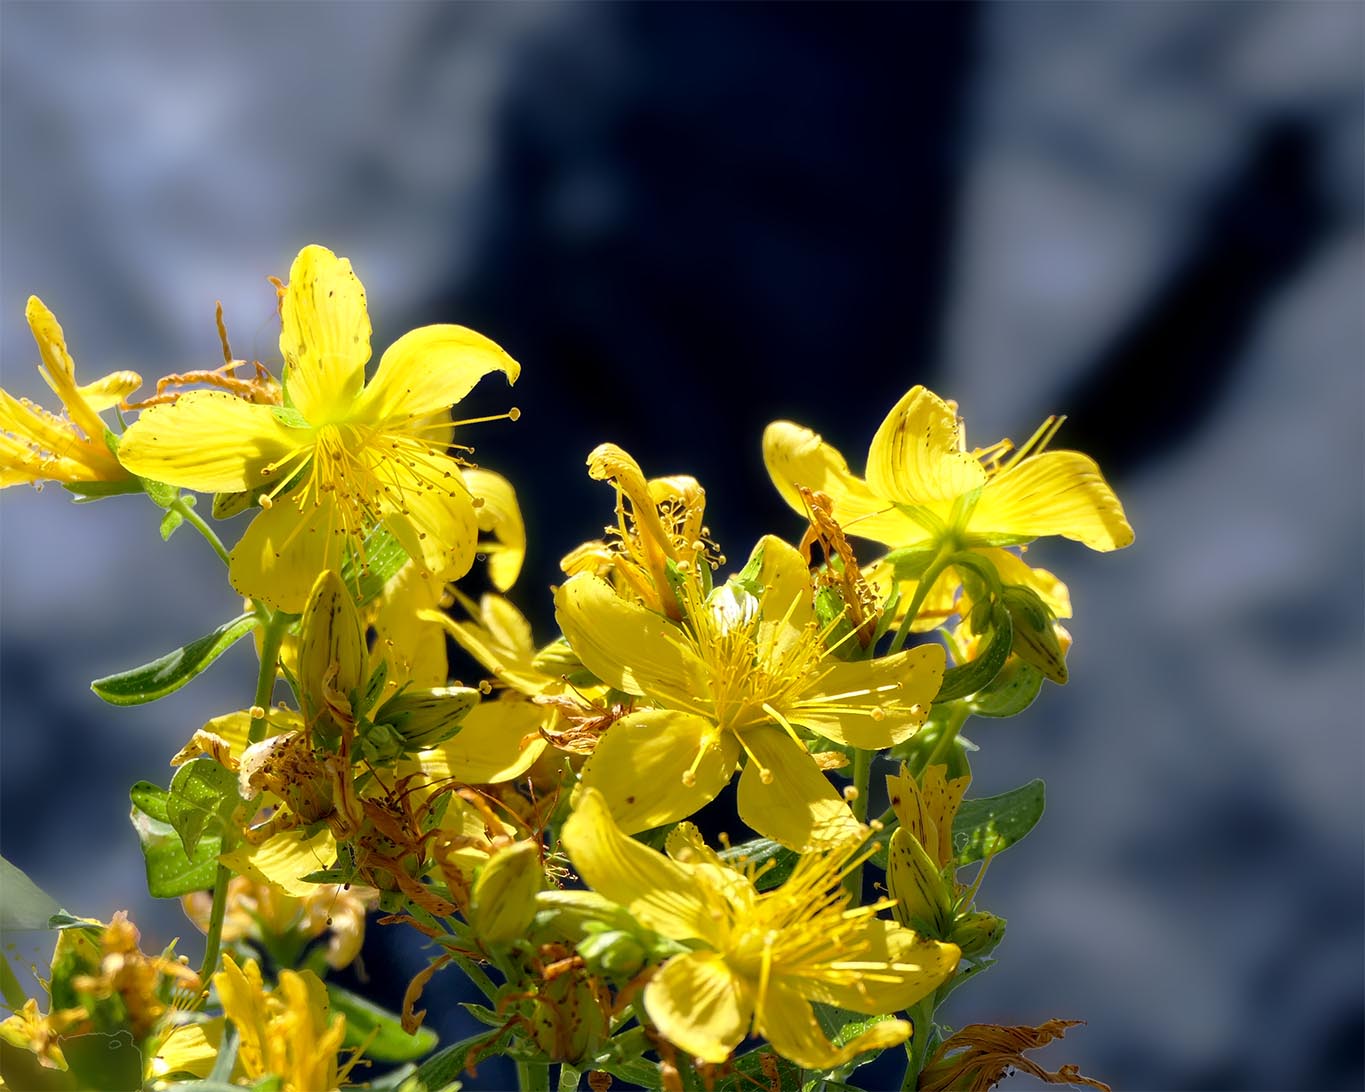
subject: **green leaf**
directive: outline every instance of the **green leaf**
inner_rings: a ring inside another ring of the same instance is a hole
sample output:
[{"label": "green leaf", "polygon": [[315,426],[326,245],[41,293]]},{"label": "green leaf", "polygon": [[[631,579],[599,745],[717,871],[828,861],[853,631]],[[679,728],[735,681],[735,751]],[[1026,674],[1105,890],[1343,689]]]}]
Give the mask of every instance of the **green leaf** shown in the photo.
[{"label": "green leaf", "polygon": [[131,1033],[125,1029],[114,1033],[93,1033],[59,1037],[62,1052],[70,1071],[81,1083],[81,1087],[104,1092],[138,1092],[143,1086],[143,1057]]},{"label": "green leaf", "polygon": [[5,858],[0,856],[0,890],[3,894],[3,899],[0,903],[0,933],[16,930],[46,930],[51,917],[58,913],[61,908],[55,899],[40,888],[21,870]]},{"label": "green leaf", "polygon": [[721,859],[737,868],[755,866],[755,885],[761,892],[777,887],[790,876],[799,856],[792,850],[768,838],[757,838],[720,852]]},{"label": "green leaf", "polygon": [[345,586],[356,591],[357,606],[362,606],[376,598],[390,579],[408,562],[409,556],[397,539],[385,527],[379,526],[366,538],[362,552],[363,560],[353,552],[349,552],[342,565],[341,578]]},{"label": "green leaf", "polygon": [[225,837],[233,830],[232,815],[242,801],[237,788],[237,775],[210,757],[200,757],[181,765],[172,779],[167,804],[167,815],[170,824],[180,837],[186,854],[192,858],[203,834],[212,826]]},{"label": "green leaf", "polygon": [[[733,1059],[727,1068],[728,1072],[716,1081],[716,1092],[758,1092],[774,1087],[784,1090],[801,1088],[802,1070],[793,1063],[777,1054],[768,1047],[747,1052]],[[769,1074],[775,1067],[777,1082],[775,1086]],[[765,1063],[769,1069],[765,1073]]]},{"label": "green leaf", "polygon": [[[870,1028],[887,1018],[883,1016],[860,1014],[822,1003],[814,1003],[812,1007],[818,1022],[828,1038],[837,1046],[841,1047],[851,1042]],[[881,1052],[869,1050],[858,1055],[851,1061],[836,1070],[841,1075],[846,1075],[859,1066],[875,1059]]]},{"label": "green leaf", "polygon": [[244,614],[220,626],[211,633],[156,660],[136,668],[99,679],[91,683],[91,689],[106,702],[116,705],[133,705],[151,702],[177,690],[203,671],[228,649],[257,625],[255,614]]},{"label": "green leaf", "polygon": [[177,897],[190,892],[212,888],[216,879],[218,854],[222,851],[221,838],[213,833],[201,837],[192,856],[187,854],[180,837],[168,821],[169,794],[145,782],[138,782],[131,791],[133,805],[130,816],[144,856],[148,891],[155,898]]},{"label": "green leaf", "polygon": [[235,1025],[227,1021],[214,1066],[207,1079],[209,1081],[230,1085],[232,1072],[234,1068],[240,1044],[240,1038]]},{"label": "green leaf", "polygon": [[1013,629],[1010,615],[1005,609],[996,609],[992,614],[993,630],[991,640],[976,658],[965,664],[951,668],[945,672],[940,690],[933,701],[940,702],[954,700],[980,691],[994,680],[1006,663],[1013,643]]},{"label": "green leaf", "polygon": [[327,987],[332,1009],[346,1015],[346,1037],[342,1047],[365,1045],[365,1056],[379,1062],[406,1062],[415,1060],[430,1052],[438,1042],[438,1035],[430,1028],[422,1027],[410,1035],[402,1029],[400,1017],[329,981]]},{"label": "green leaf", "polygon": [[7,957],[0,950],[0,998],[10,1010],[18,1011],[22,1007],[26,999],[26,995],[15,974]]},{"label": "green leaf", "polygon": [[999,718],[1016,715],[1030,706],[1040,691],[1044,677],[1040,670],[1017,657],[1003,667],[990,686],[974,695],[970,704],[971,711],[978,716]]},{"label": "green leaf", "polygon": [[121,481],[100,481],[64,483],[62,487],[74,495],[76,503],[86,503],[112,496],[143,493],[142,483],[134,479],[126,479]]},{"label": "green leaf", "polygon": [[439,1051],[418,1068],[417,1077],[428,1089],[440,1089],[459,1079],[466,1069],[469,1055],[501,1036],[503,1031],[499,1029],[470,1037]]},{"label": "green leaf", "polygon": [[1001,795],[963,801],[953,824],[953,842],[959,865],[965,865],[1001,851],[1021,840],[1036,824],[1043,814],[1045,801],[1044,782],[1038,778]]}]

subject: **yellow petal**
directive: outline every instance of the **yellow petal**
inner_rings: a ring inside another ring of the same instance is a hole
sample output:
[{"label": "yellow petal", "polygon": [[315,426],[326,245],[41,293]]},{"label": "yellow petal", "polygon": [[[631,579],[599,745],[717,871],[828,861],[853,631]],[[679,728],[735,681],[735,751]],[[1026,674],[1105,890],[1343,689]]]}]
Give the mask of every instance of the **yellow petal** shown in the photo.
[{"label": "yellow petal", "polygon": [[318,573],[327,569],[340,570],[345,539],[338,532],[341,521],[331,494],[324,494],[316,504],[305,504],[302,512],[287,498],[258,513],[230,554],[229,577],[234,588],[245,597],[260,601],[275,609],[301,614]]},{"label": "yellow petal", "polygon": [[[128,470],[139,476],[202,492],[238,492],[268,487],[285,480],[313,448],[312,430],[285,427],[275,417],[270,406],[253,404],[222,391],[194,391],[183,394],[175,403],[146,409],[119,439],[119,459]],[[267,474],[262,472],[273,465],[278,468]]]},{"label": "yellow petal", "polygon": [[480,531],[493,534],[494,542],[481,544],[480,551],[488,556],[489,578],[496,590],[506,591],[514,584],[520,572],[526,554],[526,531],[513,487],[507,479],[491,471],[475,468],[463,468],[462,472],[466,485],[473,496],[484,503],[475,510]]},{"label": "yellow petal", "polygon": [[585,573],[571,578],[555,594],[556,617],[562,631],[580,660],[592,673],[615,688],[631,693],[672,698],[685,703],[696,693],[696,681],[707,676],[706,668],[686,645],[682,633],[658,614],[623,599],[601,579]]},{"label": "yellow petal", "polygon": [[78,388],[77,393],[90,409],[97,413],[118,404],[141,385],[141,377],[135,372],[124,370],[111,373]]},{"label": "yellow petal", "polygon": [[384,696],[389,696],[404,683],[433,687],[445,685],[449,675],[445,643],[435,622],[420,615],[438,604],[443,594],[443,583],[426,571],[424,566],[409,561],[388,583],[373,613],[372,623],[376,634],[376,647],[390,665]]},{"label": "yellow petal", "polygon": [[[239,759],[247,747],[252,718],[249,711],[238,711],[210,719],[203,729],[220,738],[228,745],[231,756]],[[286,732],[302,729],[303,725],[302,717],[292,710],[272,706],[266,709],[266,739]]]},{"label": "yellow petal", "polygon": [[960,959],[960,949],[954,944],[926,939],[894,922],[878,918],[868,918],[857,940],[867,947],[850,959],[828,965],[829,975],[810,974],[788,983],[805,997],[868,1015],[906,1010],[937,988],[954,972]]},{"label": "yellow petal", "polygon": [[77,392],[74,363],[67,349],[63,330],[53,314],[36,296],[29,296],[25,314],[32,334],[38,345],[44,366],[39,369],[44,379],[60,399],[72,421],[92,440],[101,440],[105,426],[96,413]]},{"label": "yellow petal", "polygon": [[762,586],[761,607],[764,620],[781,622],[795,635],[814,617],[813,591],[808,564],[800,553],[788,543],[772,535],[765,535],[758,541],[754,553],[762,552],[758,580]]},{"label": "yellow petal", "polygon": [[773,981],[756,1010],[755,1030],[766,1038],[777,1053],[806,1069],[825,1070],[845,1064],[864,1051],[885,1049],[903,1043],[911,1034],[911,1024],[903,1020],[887,1020],[875,1025],[843,1047],[835,1047],[825,1036],[808,1001],[782,982]]},{"label": "yellow petal", "polygon": [[574,794],[574,809],[562,828],[562,841],[578,873],[592,890],[629,910],[643,925],[675,940],[698,938],[717,944],[719,924],[702,898],[702,892],[688,869],[625,835],[614,822],[602,793],[583,785]]},{"label": "yellow petal", "polygon": [[[745,731],[742,744],[751,754],[739,781],[737,803],[741,819],[754,830],[799,851],[841,843],[861,836],[862,829],[839,792],[828,781],[807,751],[780,729],[767,727]],[[765,784],[764,771],[771,775]]]},{"label": "yellow petal", "polygon": [[1082,543],[1101,552],[1127,547],[1135,538],[1120,503],[1092,458],[1073,451],[1047,451],[1025,459],[991,479],[983,492],[967,526],[970,534],[1002,534],[1030,536],[1059,535]]},{"label": "yellow petal", "polygon": [[364,290],[349,261],[318,245],[304,247],[293,263],[281,308],[280,350],[285,363],[283,379],[293,406],[310,422],[316,425],[337,420],[347,415],[363,384],[365,363],[369,360],[371,327],[366,307]]},{"label": "yellow petal", "polygon": [[148,1076],[161,1077],[179,1073],[188,1073],[200,1078],[206,1078],[214,1067],[222,1037],[224,1022],[222,1017],[202,1023],[190,1024],[173,1027],[162,1041],[150,1064]]},{"label": "yellow petal", "polygon": [[867,484],[875,493],[905,505],[924,505],[940,508],[986,482],[986,472],[975,456],[961,450],[961,429],[954,408],[921,385],[911,389],[893,408],[875,434],[868,455]]},{"label": "yellow petal", "polygon": [[[499,597],[485,596],[481,601],[481,625],[473,621],[459,623],[443,613],[428,610],[422,613],[422,618],[442,626],[462,648],[503,683],[528,696],[533,696],[543,692],[548,684],[554,681],[533,666],[535,651],[530,642],[530,627],[511,604]],[[517,625],[508,612],[515,615],[522,625]]]},{"label": "yellow petal", "polygon": [[545,708],[523,700],[495,700],[481,702],[463,720],[459,733],[438,747],[422,753],[421,764],[428,774],[435,780],[452,777],[467,784],[494,784],[522,777],[548,745],[537,731],[547,715]]},{"label": "yellow petal", "polygon": [[852,474],[843,455],[811,430],[787,421],[779,421],[768,425],[763,438],[763,455],[770,477],[781,495],[797,513],[807,515],[805,505],[796,486],[802,486],[826,494],[833,502],[833,517],[848,534],[896,546],[911,545],[925,537],[924,529],[896,509],[887,498],[874,493],[863,480]]},{"label": "yellow petal", "polygon": [[303,829],[276,833],[259,845],[243,843],[232,851],[221,855],[219,861],[237,872],[259,882],[275,886],[288,895],[300,898],[316,892],[316,885],[302,880],[302,876],[331,867],[336,858],[336,843],[330,831],[325,828],[310,837]]},{"label": "yellow petal", "polygon": [[[477,547],[478,523],[472,500],[454,460],[445,455],[409,453],[402,456],[408,470],[424,482],[423,488],[407,488],[389,502],[385,524],[413,558],[423,563],[438,580],[452,581],[464,576],[472,566]],[[381,451],[377,448],[369,453],[375,461],[374,472],[378,481],[386,481],[391,472],[386,472]]]},{"label": "yellow petal", "polygon": [[647,710],[633,713],[611,726],[597,743],[582,772],[583,784],[600,790],[618,826],[631,834],[685,818],[710,802],[731,780],[740,751],[732,733],[718,730],[713,722],[692,714],[667,710]]},{"label": "yellow petal", "polygon": [[505,374],[511,384],[519,377],[520,365],[491,340],[471,330],[456,325],[430,325],[403,334],[383,355],[377,372],[364,391],[354,410],[357,418],[392,428],[445,409],[462,400],[483,376],[497,370]]},{"label": "yellow petal", "polygon": [[723,1063],[747,1034],[754,1006],[752,988],[729,968],[722,956],[715,952],[699,951],[671,958],[646,986],[643,1001],[650,1018],[667,1040],[688,1054],[714,1064]]},{"label": "yellow petal", "polygon": [[873,660],[847,662],[827,661],[813,686],[807,688],[789,712],[790,719],[835,742],[877,751],[901,742],[913,735],[928,717],[932,701],[941,686],[945,662],[944,648],[934,643]]}]

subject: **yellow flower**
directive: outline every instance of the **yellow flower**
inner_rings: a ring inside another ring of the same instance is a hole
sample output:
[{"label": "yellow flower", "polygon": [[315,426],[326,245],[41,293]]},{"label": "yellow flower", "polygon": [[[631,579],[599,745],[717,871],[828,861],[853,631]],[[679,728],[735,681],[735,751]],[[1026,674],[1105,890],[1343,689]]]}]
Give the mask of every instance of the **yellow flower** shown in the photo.
[{"label": "yellow flower", "polygon": [[1043,450],[1062,421],[1053,417],[1016,452],[1008,440],[968,453],[955,406],[918,385],[898,401],[874,436],[868,456],[866,481],[851,474],[842,455],[810,430],[783,420],[769,425],[764,434],[764,457],[772,480],[791,506],[802,512],[797,484],[822,491],[834,500],[834,513],[846,531],[900,548],[952,540],[967,548],[1019,544],[1045,535],[1061,535],[1104,552],[1130,545],[1134,536],[1119,502],[1092,459],[1077,452]]},{"label": "yellow flower", "polygon": [[271,1075],[282,1079],[284,1092],[320,1092],[341,1087],[357,1058],[339,1066],[338,1053],[345,1037],[345,1015],[330,1016],[328,995],[321,981],[310,971],[281,970],[276,990],[265,991],[258,963],[250,959],[241,969],[226,952],[223,957],[224,969],[213,978],[226,1017],[236,1026],[239,1035],[238,1066],[243,1076],[253,1081]]},{"label": "yellow flower", "polygon": [[50,479],[66,483],[126,481],[132,479],[106,442],[106,427],[98,413],[115,405],[142,384],[139,375],[130,371],[117,371],[83,387],[76,384],[74,366],[62,329],[53,315],[36,296],[29,297],[25,314],[43,360],[38,371],[65,407],[66,417],[54,415],[25,399],[19,399],[0,389],[0,487]]},{"label": "yellow flower", "polygon": [[734,580],[704,598],[693,568],[678,585],[688,611],[681,627],[621,596],[599,578],[585,573],[571,578],[555,595],[560,628],[584,665],[605,683],[657,707],[628,714],[605,732],[583,771],[584,784],[602,791],[617,821],[630,834],[686,817],[714,798],[730,779],[741,756],[748,757],[738,788],[739,815],[752,829],[798,849],[810,846],[818,830],[841,837],[857,833],[858,823],[796,733],[797,724],[837,743],[875,751],[905,740],[923,724],[942,677],[944,657],[940,646],[925,646],[870,661],[843,662],[828,652],[825,631],[815,621],[810,573],[799,552],[781,540],[766,536],[755,549],[758,595]]},{"label": "yellow flower", "polygon": [[644,1008],[664,1036],[683,1050],[710,1063],[722,1063],[751,1030],[767,1038],[776,1051],[804,1068],[824,1070],[844,1064],[861,1052],[895,1046],[910,1036],[912,1026],[904,1020],[881,1021],[841,1048],[828,1042],[810,1004],[812,1000],[871,1015],[907,1009],[939,986],[954,971],[960,955],[956,946],[922,939],[913,932],[875,915],[886,903],[853,909],[839,881],[858,860],[850,860],[851,844],[802,856],[787,882],[760,894],[750,876],[723,865],[690,824],[679,825],[668,839],[669,858],[627,837],[613,820],[601,793],[584,790],[561,835],[576,869],[594,891],[626,908],[643,925],[695,949],[669,959],[644,989]]},{"label": "yellow flower", "polygon": [[373,379],[364,385],[364,368],[370,354],[370,326],[363,289],[348,261],[319,246],[308,246],[296,257],[281,304],[285,407],[256,404],[220,391],[192,391],[171,404],[147,409],[124,435],[119,448],[123,464],[141,476],[204,492],[249,492],[262,498],[262,508],[231,554],[230,577],[237,591],[279,609],[300,612],[319,571],[340,569],[347,544],[358,552],[366,533],[382,522],[412,556],[440,579],[457,579],[472,566],[479,527],[475,508],[457,460],[446,452],[451,423],[445,412],[489,372],[500,371],[515,382],[520,366],[488,338],[458,326],[434,325],[407,332],[384,353]]}]

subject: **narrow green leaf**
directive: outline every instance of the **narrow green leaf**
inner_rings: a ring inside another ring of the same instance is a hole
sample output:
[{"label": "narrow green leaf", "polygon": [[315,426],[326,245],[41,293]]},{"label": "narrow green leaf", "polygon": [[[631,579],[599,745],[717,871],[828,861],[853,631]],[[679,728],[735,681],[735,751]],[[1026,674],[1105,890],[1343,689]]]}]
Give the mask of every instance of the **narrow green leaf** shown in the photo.
[{"label": "narrow green leaf", "polygon": [[212,826],[223,836],[232,830],[232,815],[241,802],[237,787],[237,775],[209,757],[200,757],[181,765],[172,779],[167,804],[167,815],[170,824],[180,837],[187,856],[192,857],[204,832]]},{"label": "narrow green leaf", "polygon": [[20,869],[4,857],[0,857],[0,892],[4,893],[0,904],[0,932],[19,930],[46,930],[51,917],[59,912],[61,908],[55,899],[40,888]]},{"label": "narrow green leaf", "polygon": [[21,1009],[26,999],[25,993],[18,980],[7,957],[0,950],[0,998],[10,1010],[16,1011]]},{"label": "narrow green leaf", "polygon": [[154,701],[180,688],[204,670],[230,647],[253,629],[258,622],[254,614],[245,614],[220,626],[211,633],[156,660],[136,668],[99,679],[91,683],[91,689],[106,702],[116,705],[135,705]]},{"label": "narrow green leaf", "polygon": [[329,981],[327,987],[332,1009],[346,1015],[346,1037],[342,1047],[365,1045],[365,1056],[379,1062],[411,1062],[430,1052],[438,1042],[438,1035],[430,1028],[422,1027],[410,1035],[402,1029],[400,1016],[376,1005],[368,1000]]},{"label": "narrow green leaf", "polygon": [[240,1038],[235,1026],[229,1020],[225,1025],[223,1037],[212,1070],[208,1076],[207,1081],[230,1085],[232,1072],[234,1068],[240,1044]]},{"label": "narrow green leaf", "polygon": [[397,539],[386,529],[380,525],[366,539],[362,553],[363,561],[354,553],[349,553],[342,565],[341,578],[346,587],[356,591],[357,606],[362,606],[376,598],[382,591],[387,582],[408,562],[409,556]]},{"label": "narrow green leaf", "polygon": [[1043,814],[1045,802],[1044,782],[1038,778],[1001,795],[963,801],[953,824],[953,842],[959,865],[964,865],[998,852],[1021,840],[1036,824]]},{"label": "narrow green leaf", "polygon": [[144,491],[140,482],[135,479],[127,479],[120,481],[100,481],[64,483],[62,487],[74,495],[76,503],[86,503],[112,496],[142,493]]},{"label": "narrow green leaf", "polygon": [[975,693],[986,687],[994,680],[1006,663],[1013,643],[1013,628],[1009,613],[1003,609],[997,609],[992,616],[993,630],[990,641],[975,659],[946,671],[935,702],[949,701]]},{"label": "narrow green leaf", "polygon": [[460,1079],[466,1068],[470,1054],[478,1050],[502,1035],[501,1028],[470,1037],[439,1051],[419,1067],[416,1076],[428,1089],[439,1089]]},{"label": "narrow green leaf", "polygon": [[217,834],[207,834],[201,837],[192,856],[186,854],[182,841],[167,819],[156,817],[168,815],[168,794],[145,782],[139,782],[132,790],[133,804],[130,816],[144,856],[148,891],[153,897],[162,898],[178,897],[189,892],[212,888],[216,877],[217,857],[222,850],[221,839]]}]

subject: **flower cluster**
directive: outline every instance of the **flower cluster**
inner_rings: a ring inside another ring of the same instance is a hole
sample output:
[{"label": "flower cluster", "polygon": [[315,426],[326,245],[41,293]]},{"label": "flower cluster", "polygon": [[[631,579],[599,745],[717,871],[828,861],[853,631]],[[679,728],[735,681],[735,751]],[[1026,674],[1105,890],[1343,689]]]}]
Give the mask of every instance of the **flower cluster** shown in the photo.
[{"label": "flower cluster", "polygon": [[[358,1065],[381,1067],[370,1088],[442,1089],[494,1053],[512,1057],[525,1087],[548,1088],[546,1066],[558,1065],[560,1089],[622,1080],[652,1088],[802,1087],[818,1076],[841,1083],[876,1054],[904,1045],[907,1089],[989,1085],[1011,1064],[1053,1081],[1089,1079],[1012,1059],[1067,1027],[942,1029],[934,1013],[951,988],[990,963],[1006,923],[976,904],[987,861],[1025,835],[1042,812],[1041,781],[984,801],[970,798],[968,718],[1010,716],[1067,675],[1069,595],[1058,577],[1023,560],[1030,541],[1055,534],[1107,551],[1133,540],[1119,501],[1089,457],[1048,447],[1062,421],[1050,418],[1025,444],[968,449],[956,405],[915,386],[875,431],[863,478],[811,430],[787,421],[768,426],[762,452],[774,485],[796,514],[790,534],[766,533],[732,572],[705,520],[705,487],[689,475],[651,477],[615,442],[589,453],[587,471],[615,494],[609,524],[565,555],[553,605],[559,633],[540,643],[512,598],[527,542],[513,484],[470,460],[467,426],[520,414],[457,420],[452,411],[485,376],[517,381],[521,367],[497,344],[461,326],[429,325],[398,338],[366,380],[371,328],[363,287],[346,259],[309,245],[277,286],[280,372],[233,358],[220,317],[224,366],[163,378],[151,399],[128,402],[141,379],[124,371],[80,387],[57,320],[34,298],[27,315],[63,416],[0,393],[0,485],[56,480],[83,498],[142,493],[159,507],[163,536],[187,525],[207,540],[245,604],[242,615],[164,658],[92,684],[113,705],[149,702],[183,686],[234,642],[252,635],[260,665],[251,699],[188,727],[168,785],[135,784],[132,815],[153,896],[179,897],[207,943],[198,974],[179,959],[143,956],[124,917],[101,929],[73,918],[59,936],[46,1008],[8,989],[1,1076],[12,1083],[41,1068],[48,1087],[170,1087],[190,1079],[301,1091],[345,1086]],[[432,955],[392,1014],[326,977],[361,956],[367,911],[429,939]],[[440,1052],[418,1004],[432,975],[462,969],[487,1004],[468,1006],[488,1030]],[[82,1040],[95,1032],[130,1042],[138,1063],[133,1085],[113,1084]],[[694,818],[734,782],[735,819],[713,848]],[[447,637],[489,675],[475,687],[451,681]],[[204,493],[222,527],[244,524],[230,548],[195,506]],[[483,557],[484,595],[462,584]]]}]

